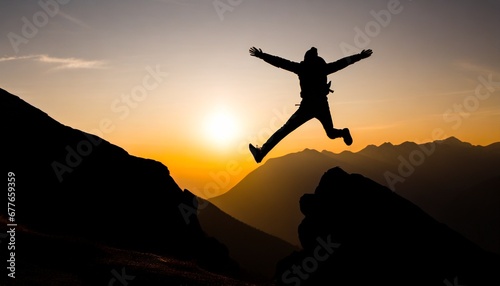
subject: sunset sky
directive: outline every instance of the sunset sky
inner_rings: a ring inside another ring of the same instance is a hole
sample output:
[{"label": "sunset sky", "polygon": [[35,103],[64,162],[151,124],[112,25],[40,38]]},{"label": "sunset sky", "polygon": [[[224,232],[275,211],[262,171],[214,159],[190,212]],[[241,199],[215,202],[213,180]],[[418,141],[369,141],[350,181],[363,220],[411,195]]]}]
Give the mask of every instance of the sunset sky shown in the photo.
[{"label": "sunset sky", "polygon": [[319,1],[277,0],[92,0],[0,1],[0,87],[20,97],[65,125],[98,135],[134,155],[160,161],[166,165],[181,188],[186,188],[201,196],[210,196],[226,191],[257,166],[248,151],[248,143],[260,145],[295,112],[300,101],[298,76],[249,56],[248,49],[254,45],[268,53],[299,62],[312,45],[328,63],[368,48],[374,50],[372,56],[329,76],[335,91],[329,98],[334,125],[339,128],[349,127],[355,142],[347,148],[341,139],[329,140],[317,119],[311,120],[282,141],[265,160],[308,148],[335,152],[358,151],[371,144],[379,145],[385,142],[399,144],[405,141],[426,142],[435,139],[436,130],[444,131],[441,137],[455,136],[476,145],[486,145],[500,140],[500,1],[430,0]]}]

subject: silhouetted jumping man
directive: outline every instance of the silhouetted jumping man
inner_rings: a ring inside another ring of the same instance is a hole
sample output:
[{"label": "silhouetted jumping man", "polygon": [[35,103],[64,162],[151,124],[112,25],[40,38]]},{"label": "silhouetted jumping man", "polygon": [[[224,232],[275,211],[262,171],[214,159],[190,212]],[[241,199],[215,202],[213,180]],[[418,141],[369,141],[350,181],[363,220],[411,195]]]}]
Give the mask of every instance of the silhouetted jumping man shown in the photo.
[{"label": "silhouetted jumping man", "polygon": [[261,148],[255,147],[249,143],[249,148],[256,162],[260,163],[273,147],[277,145],[280,141],[290,133],[303,124],[313,118],[319,119],[328,137],[333,139],[342,137],[346,145],[351,145],[353,141],[348,128],[340,129],[335,129],[333,123],[329,108],[327,95],[334,91],[330,90],[331,82],[327,82],[327,76],[352,64],[360,60],[371,56],[372,50],[363,50],[361,53],[346,57],[331,63],[326,63],[324,59],[318,56],[317,50],[314,46],[306,52],[304,56],[304,60],[299,63],[291,61],[265,53],[262,50],[252,46],[249,50],[251,56],[257,57],[272,65],[297,74],[299,78],[301,90],[300,95],[302,99],[298,109],[281,128],[274,133]]}]

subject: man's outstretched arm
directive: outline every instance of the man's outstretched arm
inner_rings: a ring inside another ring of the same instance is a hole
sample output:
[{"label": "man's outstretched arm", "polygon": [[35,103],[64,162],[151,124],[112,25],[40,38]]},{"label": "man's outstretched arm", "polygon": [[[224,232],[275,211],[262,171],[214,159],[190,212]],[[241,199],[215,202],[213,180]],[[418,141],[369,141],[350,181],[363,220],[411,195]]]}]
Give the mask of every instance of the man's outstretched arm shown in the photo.
[{"label": "man's outstretched arm", "polygon": [[265,53],[262,50],[255,47],[251,47],[249,50],[250,55],[264,60],[266,62],[274,66],[287,70],[291,72],[297,73],[299,64],[295,62]]},{"label": "man's outstretched arm", "polygon": [[333,62],[327,64],[327,73],[330,74],[335,72],[363,59],[370,57],[373,53],[371,49],[367,49],[369,50],[363,50],[361,53],[346,57]]}]

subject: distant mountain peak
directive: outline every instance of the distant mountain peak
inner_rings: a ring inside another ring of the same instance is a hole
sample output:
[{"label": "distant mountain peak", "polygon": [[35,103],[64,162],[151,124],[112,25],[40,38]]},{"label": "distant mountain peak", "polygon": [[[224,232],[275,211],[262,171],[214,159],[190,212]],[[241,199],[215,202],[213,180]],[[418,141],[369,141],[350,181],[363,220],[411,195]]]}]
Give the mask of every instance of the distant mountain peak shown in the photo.
[{"label": "distant mountain peak", "polygon": [[291,153],[278,157],[269,158],[266,162],[266,163],[270,162],[274,162],[276,160],[281,158],[285,158],[302,157],[315,156],[319,155],[323,155],[322,153],[317,150],[308,148],[305,148],[304,150],[292,153]]},{"label": "distant mountain peak", "polygon": [[395,146],[390,142],[384,142],[384,143],[379,146],[381,147],[390,147]]},{"label": "distant mountain peak", "polygon": [[456,137],[455,136],[451,136],[443,140],[445,142],[454,142],[463,143],[463,141],[462,141]]},{"label": "distant mountain peak", "polygon": [[315,149],[306,148],[301,152],[309,152],[312,153],[310,152],[315,153],[321,153],[319,151]]},{"label": "distant mountain peak", "polygon": [[469,146],[474,146],[470,143],[462,141],[457,138],[453,136],[452,136],[442,140],[436,140],[435,142],[437,143],[449,145],[454,146],[464,146],[462,147]]},{"label": "distant mountain peak", "polygon": [[328,150],[323,150],[319,153],[326,155],[334,155],[347,154],[351,154],[355,153],[349,150],[344,150],[339,153],[336,153],[332,151]]}]

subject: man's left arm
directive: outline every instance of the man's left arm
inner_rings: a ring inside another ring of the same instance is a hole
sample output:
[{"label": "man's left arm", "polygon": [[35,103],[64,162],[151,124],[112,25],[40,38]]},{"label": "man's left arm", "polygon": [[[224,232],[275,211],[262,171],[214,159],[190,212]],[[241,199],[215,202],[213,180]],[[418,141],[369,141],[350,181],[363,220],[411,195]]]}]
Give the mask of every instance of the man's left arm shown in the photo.
[{"label": "man's left arm", "polygon": [[367,49],[369,50],[364,50],[358,54],[353,55],[351,56],[345,57],[334,62],[328,63],[327,66],[327,73],[330,74],[342,69],[354,63],[366,58],[370,57],[373,53],[371,49]]}]

